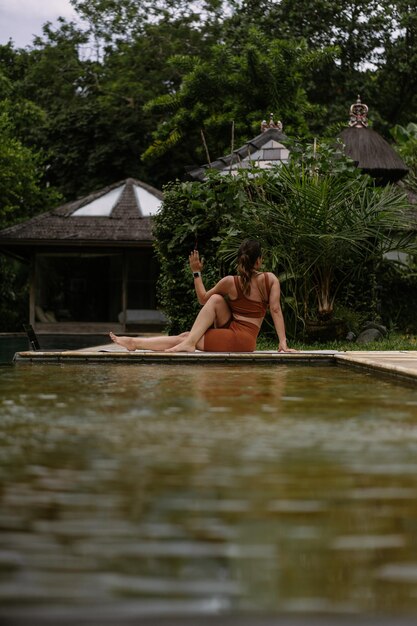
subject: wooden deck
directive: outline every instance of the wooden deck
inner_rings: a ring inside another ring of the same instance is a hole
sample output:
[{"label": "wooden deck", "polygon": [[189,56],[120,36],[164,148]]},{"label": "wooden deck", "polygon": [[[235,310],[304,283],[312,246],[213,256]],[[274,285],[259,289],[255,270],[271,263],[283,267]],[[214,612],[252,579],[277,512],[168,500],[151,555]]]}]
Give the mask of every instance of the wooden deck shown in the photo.
[{"label": "wooden deck", "polygon": [[250,353],[209,353],[205,352],[183,353],[171,353],[140,350],[131,352],[113,343],[104,345],[76,350],[56,351],[17,352],[14,359],[15,364],[30,363],[125,363],[138,364],[163,363],[188,365],[224,363],[289,364],[329,364],[345,366],[395,378],[399,380],[417,385],[417,351],[360,351],[342,352],[325,350],[309,351],[302,351],[295,353],[279,353],[275,351],[257,351]]}]

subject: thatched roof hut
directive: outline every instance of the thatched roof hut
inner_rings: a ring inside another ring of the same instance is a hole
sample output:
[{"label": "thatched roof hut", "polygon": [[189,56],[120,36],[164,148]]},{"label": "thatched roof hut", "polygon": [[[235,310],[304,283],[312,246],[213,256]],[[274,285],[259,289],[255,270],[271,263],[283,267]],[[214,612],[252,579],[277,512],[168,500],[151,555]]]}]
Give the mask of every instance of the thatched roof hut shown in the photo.
[{"label": "thatched roof hut", "polygon": [[367,117],[368,109],[367,105],[363,104],[358,96],[357,102],[351,106],[349,126],[338,135],[345,147],[345,152],[361,170],[375,178],[381,184],[400,181],[408,172],[408,168],[400,157],[385,139],[369,127]]}]

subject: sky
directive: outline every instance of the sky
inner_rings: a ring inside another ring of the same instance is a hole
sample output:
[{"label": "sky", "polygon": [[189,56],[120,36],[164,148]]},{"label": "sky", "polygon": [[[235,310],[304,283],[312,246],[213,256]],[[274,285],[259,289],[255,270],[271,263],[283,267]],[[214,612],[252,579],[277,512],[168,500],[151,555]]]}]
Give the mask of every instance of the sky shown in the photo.
[{"label": "sky", "polygon": [[42,34],[42,26],[45,22],[50,21],[55,24],[58,17],[64,17],[68,20],[74,19],[77,16],[70,4],[70,0],[0,0],[0,44],[6,44],[10,38],[14,41],[15,47],[22,48],[32,44],[33,36]]}]

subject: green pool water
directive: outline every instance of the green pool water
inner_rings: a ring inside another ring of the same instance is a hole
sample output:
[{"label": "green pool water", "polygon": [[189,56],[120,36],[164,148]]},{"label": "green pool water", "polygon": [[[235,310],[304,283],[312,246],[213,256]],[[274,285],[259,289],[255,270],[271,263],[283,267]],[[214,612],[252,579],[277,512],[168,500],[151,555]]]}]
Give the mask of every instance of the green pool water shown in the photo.
[{"label": "green pool water", "polygon": [[0,371],[0,608],[28,616],[107,614],[118,616],[163,615],[322,613],[349,614],[417,614],[417,390],[339,367],[285,366],[67,365],[4,366]]}]

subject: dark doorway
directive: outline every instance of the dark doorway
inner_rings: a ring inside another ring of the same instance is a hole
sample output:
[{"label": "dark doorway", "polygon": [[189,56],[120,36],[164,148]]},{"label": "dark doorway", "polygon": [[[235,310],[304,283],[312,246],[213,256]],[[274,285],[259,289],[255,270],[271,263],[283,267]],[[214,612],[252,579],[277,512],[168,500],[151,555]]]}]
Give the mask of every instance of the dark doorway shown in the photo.
[{"label": "dark doorway", "polygon": [[41,322],[69,321],[84,322],[115,322],[122,307],[122,254],[86,254],[69,256],[47,255],[38,255],[36,266],[36,294],[35,311],[37,320]]}]

